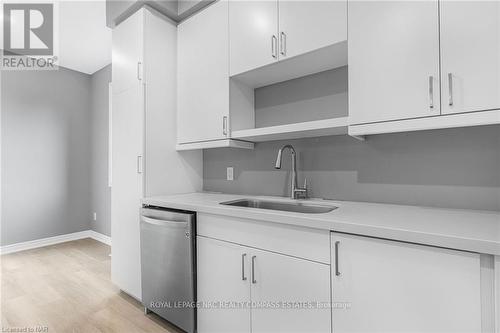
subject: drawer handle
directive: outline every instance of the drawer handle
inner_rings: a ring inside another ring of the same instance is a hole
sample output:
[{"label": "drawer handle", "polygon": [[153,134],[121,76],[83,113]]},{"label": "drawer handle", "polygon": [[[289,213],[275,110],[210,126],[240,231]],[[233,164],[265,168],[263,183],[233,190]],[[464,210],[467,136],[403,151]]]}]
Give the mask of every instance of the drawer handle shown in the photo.
[{"label": "drawer handle", "polygon": [[258,283],[257,282],[255,278],[255,262],[256,256],[252,256],[252,283],[254,284]]},{"label": "drawer handle", "polygon": [[449,106],[453,106],[454,103],[453,98],[453,77],[452,73],[448,73],[448,77],[449,93]]},{"label": "drawer handle", "polygon": [[247,255],[246,253],[244,254],[242,254],[241,258],[242,276],[242,280],[245,281],[247,280],[247,277],[245,275],[245,259]]},{"label": "drawer handle", "polygon": [[281,55],[286,56],[286,36],[285,32],[281,32],[280,37],[280,51]]},{"label": "drawer handle", "polygon": [[274,34],[271,39],[271,45],[272,57],[275,59],[277,59],[277,38]]},{"label": "drawer handle", "polygon": [[433,109],[434,107],[434,93],[433,84],[434,80],[433,76],[429,76],[429,89],[430,109]]},{"label": "drawer handle", "polygon": [[140,154],[138,157],[137,155],[137,172],[138,174],[142,174],[143,172],[143,158]]},{"label": "drawer handle", "polygon": [[339,255],[338,257],[339,247],[340,241],[336,241],[335,244],[335,275],[340,277],[341,273],[339,270]]},{"label": "drawer handle", "polygon": [[141,81],[142,79],[142,62],[137,62],[137,80]]},{"label": "drawer handle", "polygon": [[228,118],[227,116],[223,116],[223,135],[226,136],[228,135],[228,121],[227,123]]}]

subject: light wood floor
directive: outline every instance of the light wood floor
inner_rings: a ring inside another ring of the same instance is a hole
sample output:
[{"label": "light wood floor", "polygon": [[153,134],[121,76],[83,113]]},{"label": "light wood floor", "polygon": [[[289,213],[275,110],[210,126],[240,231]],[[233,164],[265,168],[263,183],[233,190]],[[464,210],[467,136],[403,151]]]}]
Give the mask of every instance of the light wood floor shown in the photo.
[{"label": "light wood floor", "polygon": [[85,239],[1,256],[1,328],[16,327],[48,327],[48,332],[118,332],[122,333],[161,332],[179,333],[180,332],[153,314],[144,315],[141,304],[117,289],[110,281],[110,247],[91,239]]}]

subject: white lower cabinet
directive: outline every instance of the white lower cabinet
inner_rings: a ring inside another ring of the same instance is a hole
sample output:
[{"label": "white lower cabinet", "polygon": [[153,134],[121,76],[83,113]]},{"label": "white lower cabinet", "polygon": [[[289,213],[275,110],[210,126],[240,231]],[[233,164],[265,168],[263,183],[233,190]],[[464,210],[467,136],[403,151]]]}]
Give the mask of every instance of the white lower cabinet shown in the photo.
[{"label": "white lower cabinet", "polygon": [[249,267],[247,263],[247,256],[244,247],[227,242],[197,236],[197,298],[202,307],[198,309],[198,333],[250,333],[250,308],[234,308],[228,307],[224,308],[217,305],[217,302],[234,302],[240,304],[250,303],[249,272]]},{"label": "white lower cabinet", "polygon": [[[294,332],[298,333],[323,332],[345,333],[350,332],[481,332],[482,328],[494,326],[493,320],[486,318],[496,310],[490,304],[495,292],[482,281],[493,281],[493,273],[486,272],[483,255],[467,252],[390,240],[303,228],[212,215],[198,214],[197,257],[197,295],[201,306],[198,310],[198,333],[261,333]],[[323,250],[329,253],[329,261],[324,260]],[[304,232],[303,238],[295,237],[297,232]],[[310,252],[299,250],[307,244]]]},{"label": "white lower cabinet", "polygon": [[[251,332],[255,333],[276,332],[331,332],[331,312],[327,305],[330,300],[330,265],[315,262],[217,240],[204,237],[197,237],[197,273],[198,301],[203,305],[223,304],[227,308],[207,307],[198,309],[198,333],[215,332]],[[327,307],[318,309],[318,305]]]},{"label": "white lower cabinet", "polygon": [[254,273],[251,277],[251,297],[254,305],[251,310],[252,326],[252,333],[302,332],[331,332],[331,312],[328,306],[330,301],[330,265],[323,264],[266,251],[252,250],[250,260]]},{"label": "white lower cabinet", "polygon": [[345,304],[346,308],[339,306],[333,310],[333,329],[334,333],[353,332],[481,332],[481,303],[480,258],[479,254],[351,235],[332,233],[332,298],[334,303]]}]

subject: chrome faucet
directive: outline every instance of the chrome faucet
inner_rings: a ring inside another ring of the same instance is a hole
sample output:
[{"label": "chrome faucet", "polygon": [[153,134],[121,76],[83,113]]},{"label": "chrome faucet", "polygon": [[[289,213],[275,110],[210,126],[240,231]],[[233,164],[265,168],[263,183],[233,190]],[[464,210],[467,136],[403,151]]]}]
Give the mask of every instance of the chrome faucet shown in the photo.
[{"label": "chrome faucet", "polygon": [[296,156],[296,151],[290,144],[284,146],[279,149],[276,161],[275,168],[277,169],[281,169],[282,154],[285,149],[289,149],[291,153],[292,163],[291,177],[290,188],[290,195],[291,199],[301,199],[307,198],[307,179],[304,180],[304,187],[300,189],[297,185]]}]

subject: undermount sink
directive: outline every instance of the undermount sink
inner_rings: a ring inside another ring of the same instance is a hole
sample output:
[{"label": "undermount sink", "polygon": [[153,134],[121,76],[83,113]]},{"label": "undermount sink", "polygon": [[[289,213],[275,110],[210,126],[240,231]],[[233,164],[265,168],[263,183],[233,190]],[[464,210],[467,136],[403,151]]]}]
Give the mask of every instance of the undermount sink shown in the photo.
[{"label": "undermount sink", "polygon": [[302,202],[286,202],[265,200],[251,199],[240,199],[236,200],[219,203],[223,205],[242,207],[263,209],[284,211],[304,213],[310,213],[314,214],[325,213],[330,212],[338,208],[337,206],[328,205],[324,205]]}]

